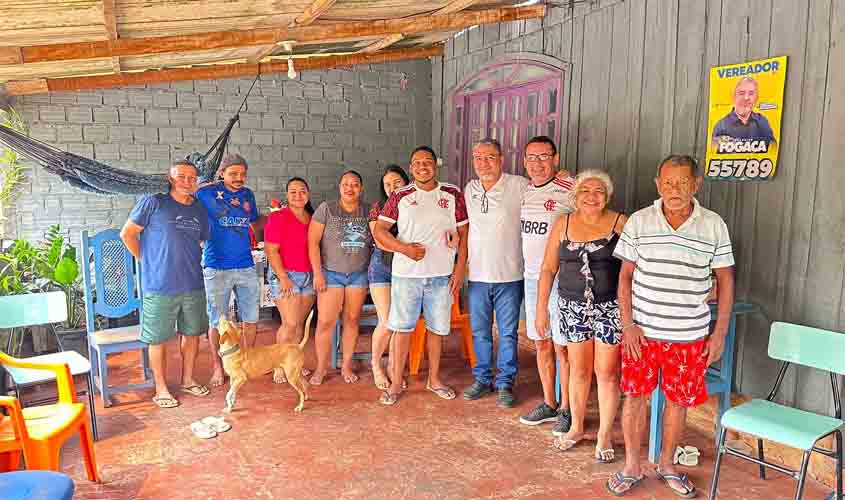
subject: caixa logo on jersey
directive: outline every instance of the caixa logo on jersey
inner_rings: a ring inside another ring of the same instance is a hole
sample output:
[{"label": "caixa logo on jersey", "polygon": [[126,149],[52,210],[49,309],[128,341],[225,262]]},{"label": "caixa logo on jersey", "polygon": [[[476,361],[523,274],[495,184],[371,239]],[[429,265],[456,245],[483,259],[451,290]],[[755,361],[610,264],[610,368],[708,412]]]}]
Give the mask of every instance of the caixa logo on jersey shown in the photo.
[{"label": "caixa logo on jersey", "polygon": [[545,235],[548,231],[549,222],[530,221],[526,220],[521,220],[522,233],[526,234]]}]

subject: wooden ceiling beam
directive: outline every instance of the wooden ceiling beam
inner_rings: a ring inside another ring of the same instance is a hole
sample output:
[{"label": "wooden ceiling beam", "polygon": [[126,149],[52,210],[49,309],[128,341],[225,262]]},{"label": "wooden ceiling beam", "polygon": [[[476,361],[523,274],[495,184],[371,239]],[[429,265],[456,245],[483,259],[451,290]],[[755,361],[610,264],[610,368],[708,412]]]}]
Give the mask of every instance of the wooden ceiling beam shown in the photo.
[{"label": "wooden ceiling beam", "polygon": [[[55,78],[21,81],[11,81],[6,83],[6,94],[11,95],[25,95],[49,92],[64,92],[108,88],[112,87],[192,80],[210,80],[288,72],[287,61],[256,64],[226,64],[167,69],[104,75],[61,78]],[[394,61],[443,56],[443,44],[420,48],[385,50],[371,54],[358,53],[343,55],[307,57],[295,59],[296,71],[323,69],[361,64],[378,64]]]},{"label": "wooden ceiling beam", "polygon": [[296,17],[289,27],[304,26],[308,25],[312,23],[335,4],[336,0],[315,0],[303,13]]},{"label": "wooden ceiling beam", "polygon": [[[119,38],[115,10],[115,0],[102,0],[102,5],[105,31],[109,40],[116,40]],[[112,69],[114,73],[121,73],[120,58],[116,56],[112,56],[111,59]]]},{"label": "wooden ceiling beam", "polygon": [[365,47],[357,52],[362,53],[373,53],[383,49],[396,43],[404,39],[406,37],[400,33],[399,34],[391,35],[375,42]]},{"label": "wooden ceiling beam", "polygon": [[434,15],[442,15],[454,13],[461,11],[471,6],[480,2],[480,0],[454,0],[448,4],[435,12]]},{"label": "wooden ceiling beam", "polygon": [[20,47],[22,62],[27,63],[144,55],[275,44],[280,40],[292,40],[298,43],[318,41],[326,39],[358,39],[366,37],[381,36],[385,37],[399,33],[406,35],[442,31],[458,31],[471,26],[544,17],[546,10],[544,4],[524,7],[502,8],[463,12],[451,14],[377,21],[311,25],[293,28],[269,28],[240,31],[215,32],[152,38],[123,38],[112,40]]}]

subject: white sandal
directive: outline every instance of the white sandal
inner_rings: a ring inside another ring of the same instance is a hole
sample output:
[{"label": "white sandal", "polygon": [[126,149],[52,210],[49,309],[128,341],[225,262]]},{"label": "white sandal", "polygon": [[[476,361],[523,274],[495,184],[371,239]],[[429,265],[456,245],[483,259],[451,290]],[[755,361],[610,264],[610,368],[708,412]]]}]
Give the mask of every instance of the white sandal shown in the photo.
[{"label": "white sandal", "polygon": [[693,466],[697,466],[699,462],[700,452],[695,446],[678,446],[673,457],[673,463],[691,467]]},{"label": "white sandal", "polygon": [[222,433],[227,431],[232,428],[231,424],[225,421],[223,417],[219,417],[210,416],[199,421],[204,424],[212,430],[217,433]]},{"label": "white sandal", "polygon": [[190,427],[191,430],[196,437],[202,439],[209,439],[213,438],[217,436],[217,432],[208,425],[202,421],[196,421],[191,424]]}]

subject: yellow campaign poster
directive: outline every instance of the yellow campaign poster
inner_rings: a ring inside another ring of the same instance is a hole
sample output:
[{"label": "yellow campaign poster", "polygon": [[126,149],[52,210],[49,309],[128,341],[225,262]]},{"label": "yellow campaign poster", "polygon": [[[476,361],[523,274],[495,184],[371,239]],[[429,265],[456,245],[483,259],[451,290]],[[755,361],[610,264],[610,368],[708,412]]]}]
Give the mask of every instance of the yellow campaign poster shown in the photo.
[{"label": "yellow campaign poster", "polygon": [[706,157],[706,178],[714,180],[769,180],[775,175],[780,138],[784,88],[787,65],[787,56],[773,58],[715,67],[710,69],[710,101],[708,125],[708,145]]}]

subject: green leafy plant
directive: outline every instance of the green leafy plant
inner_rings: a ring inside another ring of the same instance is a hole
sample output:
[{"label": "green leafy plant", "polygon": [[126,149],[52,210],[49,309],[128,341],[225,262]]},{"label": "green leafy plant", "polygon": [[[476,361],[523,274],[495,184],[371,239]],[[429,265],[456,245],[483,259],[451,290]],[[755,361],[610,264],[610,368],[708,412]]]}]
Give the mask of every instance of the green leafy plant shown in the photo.
[{"label": "green leafy plant", "polygon": [[80,267],[77,261],[76,250],[67,240],[57,224],[49,227],[44,239],[36,246],[22,239],[16,240],[6,252],[0,254],[0,295],[6,295],[43,292],[60,290],[65,292],[69,317],[62,326],[65,329],[77,329],[83,327],[85,321],[83,293],[80,284]]},{"label": "green leafy plant", "polygon": [[[0,240],[5,236],[6,210],[11,207],[20,191],[19,186],[26,181],[25,168],[18,153],[9,149],[0,149]],[[24,134],[29,135],[29,129],[20,113],[11,108],[7,110],[0,109],[0,126],[4,126]]]}]

